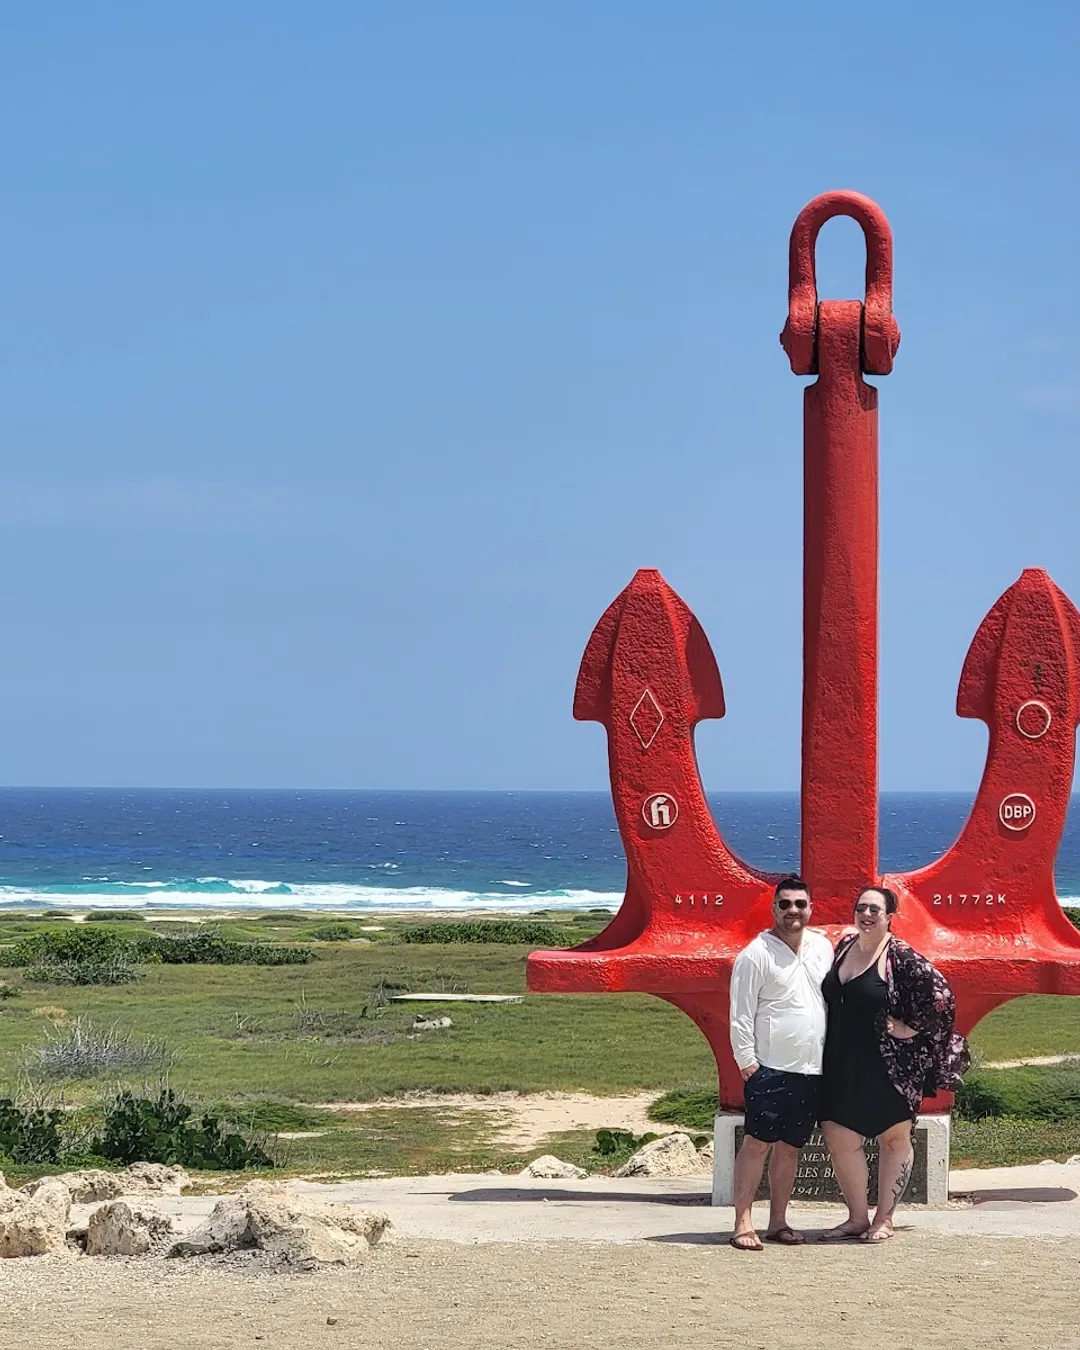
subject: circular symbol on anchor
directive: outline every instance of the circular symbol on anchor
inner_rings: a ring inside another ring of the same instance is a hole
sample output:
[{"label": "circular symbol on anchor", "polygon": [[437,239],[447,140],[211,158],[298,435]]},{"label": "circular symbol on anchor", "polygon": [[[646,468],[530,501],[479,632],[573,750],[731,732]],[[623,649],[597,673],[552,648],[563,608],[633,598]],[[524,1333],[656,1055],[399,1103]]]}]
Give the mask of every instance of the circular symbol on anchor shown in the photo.
[{"label": "circular symbol on anchor", "polygon": [[1036,808],[1034,802],[1028,795],[1021,793],[1011,793],[1001,801],[998,813],[1000,822],[1005,828],[1017,832],[1023,831],[1030,827],[1036,817]]},{"label": "circular symbol on anchor", "polygon": [[1034,740],[1041,738],[1048,730],[1052,721],[1052,715],[1047,705],[1040,700],[1030,699],[1020,706],[1016,714],[1016,725],[1018,730],[1024,737]]},{"label": "circular symbol on anchor", "polygon": [[678,817],[678,804],[670,793],[662,792],[652,794],[645,799],[642,808],[642,816],[646,824],[654,829],[665,830],[673,826]]}]

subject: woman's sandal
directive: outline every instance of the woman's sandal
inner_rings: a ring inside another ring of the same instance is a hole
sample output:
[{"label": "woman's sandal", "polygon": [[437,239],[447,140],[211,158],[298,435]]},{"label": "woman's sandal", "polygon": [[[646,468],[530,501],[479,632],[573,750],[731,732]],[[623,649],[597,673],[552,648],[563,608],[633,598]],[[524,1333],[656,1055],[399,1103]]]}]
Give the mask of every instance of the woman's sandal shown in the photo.
[{"label": "woman's sandal", "polygon": [[729,1245],[742,1252],[763,1252],[763,1245],[755,1232],[743,1232],[745,1233],[734,1234],[729,1241]]},{"label": "woman's sandal", "polygon": [[797,1232],[787,1225],[783,1225],[779,1228],[765,1234],[764,1241],[784,1245],[804,1245],[806,1241],[805,1235]]},{"label": "woman's sandal", "polygon": [[864,1229],[854,1231],[847,1223],[843,1223],[821,1233],[819,1240],[823,1242],[833,1242],[863,1240],[869,1231],[869,1225]]}]

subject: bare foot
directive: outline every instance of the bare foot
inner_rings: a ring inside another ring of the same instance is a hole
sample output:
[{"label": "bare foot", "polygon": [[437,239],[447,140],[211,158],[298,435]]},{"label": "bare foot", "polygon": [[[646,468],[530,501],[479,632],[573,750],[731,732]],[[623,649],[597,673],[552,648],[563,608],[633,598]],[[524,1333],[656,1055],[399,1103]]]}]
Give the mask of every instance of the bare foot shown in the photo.
[{"label": "bare foot", "polygon": [[891,1217],[874,1223],[862,1236],[861,1240],[872,1243],[884,1241],[893,1237],[894,1233]]},{"label": "bare foot", "polygon": [[730,1240],[730,1245],[737,1250],[747,1252],[763,1252],[763,1244],[755,1231],[751,1229],[733,1235]]},{"label": "bare foot", "polygon": [[865,1239],[870,1227],[869,1220],[856,1222],[852,1220],[848,1220],[820,1234],[820,1240],[827,1242],[860,1239]]}]

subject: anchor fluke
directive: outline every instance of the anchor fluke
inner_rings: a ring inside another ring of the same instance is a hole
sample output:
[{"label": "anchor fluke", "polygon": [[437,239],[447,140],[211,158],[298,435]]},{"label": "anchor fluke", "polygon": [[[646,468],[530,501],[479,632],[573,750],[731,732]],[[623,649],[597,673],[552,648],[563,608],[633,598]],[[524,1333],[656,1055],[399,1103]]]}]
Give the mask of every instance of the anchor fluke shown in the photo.
[{"label": "anchor fluke", "polygon": [[[1017,709],[1026,703],[1044,703],[1047,696],[1061,704],[1061,713],[1074,729],[1080,719],[1080,613],[1044,569],[1030,568],[1001,596],[979,626],[965,659],[958,690],[957,715],[991,724],[998,703],[1011,697]],[[1029,739],[1039,739],[1050,727],[1042,726],[1033,707],[1022,716],[1018,729]]]},{"label": "anchor fluke", "polygon": [[[612,712],[612,689],[618,681],[643,681],[641,696],[635,695],[635,703],[644,698],[645,706],[637,709],[634,726],[641,725],[644,740],[677,705],[691,727],[701,720],[725,716],[725,700],[718,666],[705,632],[689,608],[655,568],[641,568],[604,613],[589,640],[581,662],[572,710],[575,719],[610,723]],[[658,702],[660,685],[669,699],[667,713]],[[682,658],[668,661],[669,654]]]},{"label": "anchor fluke", "polygon": [[1043,569],[1026,569],[995,603],[979,627],[969,649],[959,683],[956,707],[959,716],[983,721],[989,729],[986,763],[970,815],[953,847],[930,866],[888,881],[918,901],[922,914],[909,912],[913,935],[937,953],[956,989],[962,1022],[969,1027],[989,990],[985,960],[1005,949],[1016,967],[995,967],[994,979],[1013,993],[1049,991],[1054,980],[1080,983],[1080,937],[1063,914],[1055,892],[1053,865],[1069,806],[1075,758],[1076,727],[1080,721],[1080,613]]}]

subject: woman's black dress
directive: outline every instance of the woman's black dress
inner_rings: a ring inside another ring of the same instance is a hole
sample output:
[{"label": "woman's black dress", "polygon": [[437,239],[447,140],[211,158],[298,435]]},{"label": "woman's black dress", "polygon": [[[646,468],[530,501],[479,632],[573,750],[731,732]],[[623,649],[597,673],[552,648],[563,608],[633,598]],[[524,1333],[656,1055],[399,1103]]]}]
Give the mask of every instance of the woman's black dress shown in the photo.
[{"label": "woman's black dress", "polygon": [[880,1050],[878,1016],[887,1003],[888,987],[875,964],[843,985],[839,979],[835,964],[823,981],[822,992],[828,1006],[827,1034],[824,1048],[821,1119],[843,1125],[866,1138],[876,1137],[899,1122],[912,1119],[908,1104],[893,1085]]}]

